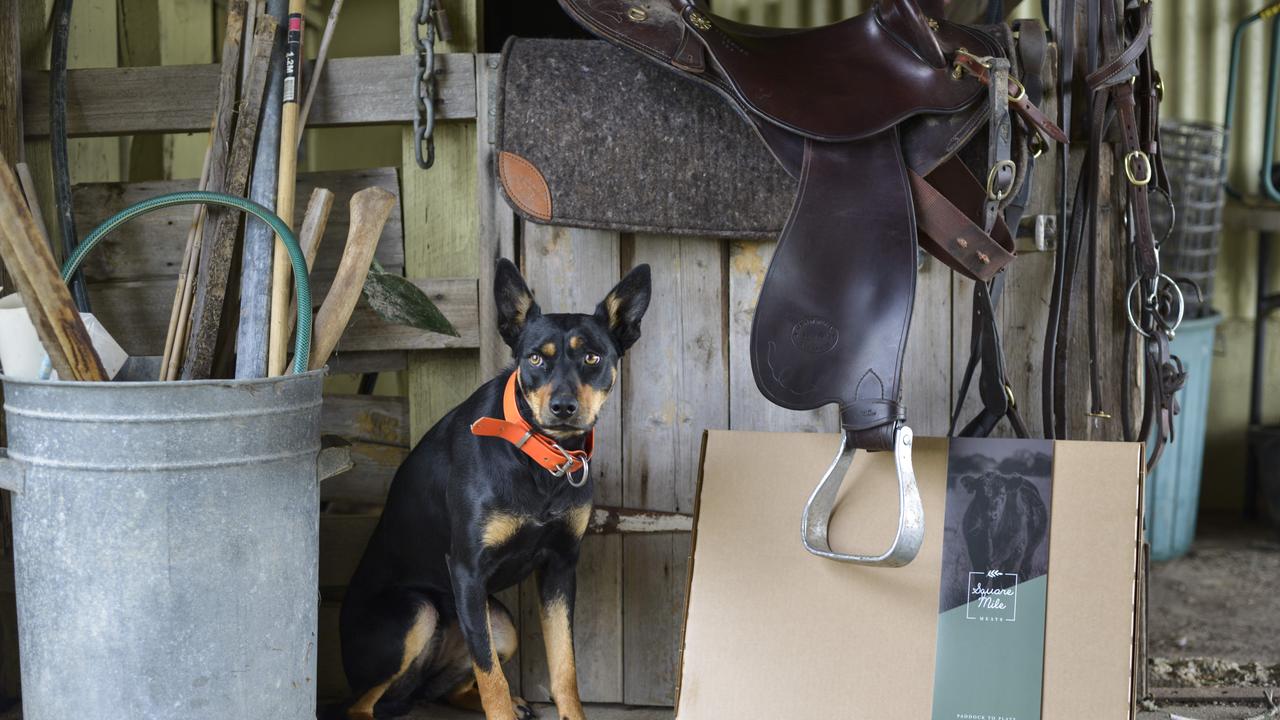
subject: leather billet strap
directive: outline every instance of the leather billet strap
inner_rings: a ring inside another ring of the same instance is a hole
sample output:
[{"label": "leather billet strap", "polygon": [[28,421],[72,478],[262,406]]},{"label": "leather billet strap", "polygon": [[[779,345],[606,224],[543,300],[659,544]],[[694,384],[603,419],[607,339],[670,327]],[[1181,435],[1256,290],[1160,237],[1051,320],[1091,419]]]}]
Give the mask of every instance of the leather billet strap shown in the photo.
[{"label": "leather billet strap", "polygon": [[985,187],[986,199],[984,206],[984,230],[991,232],[998,219],[1005,200],[1011,196],[1018,171],[1012,160],[1012,123],[1009,110],[1009,97],[1007,93],[996,91],[995,88],[1007,87],[1010,81],[1010,62],[1002,58],[993,58],[986,61],[991,80],[989,84],[988,151],[988,175]]},{"label": "leather billet strap", "polygon": [[[1044,26],[1038,21],[1030,19],[1014,21],[1012,28],[1016,36],[1017,57],[1021,80],[1028,102],[1037,108],[1043,99],[1044,85],[1042,77],[1048,45]],[[1028,153],[1021,169],[1025,175],[1025,179],[1015,197],[1006,208],[1004,218],[1007,225],[1018,228],[1032,196],[1035,159],[1048,148],[1042,137],[1037,136],[1034,142],[1035,147]]]},{"label": "leather billet strap", "polygon": [[[995,308],[1002,293],[1005,275],[999,275],[989,286],[985,283],[976,283],[974,288],[971,325],[973,329],[970,351],[970,361],[963,376],[948,435],[963,437],[988,437],[1002,419],[1008,419],[1016,437],[1029,438],[1029,432],[1018,410],[1016,400],[1006,376],[1002,347],[995,318]],[[964,405],[976,366],[980,362],[983,370],[979,378],[979,397],[983,405],[978,414],[957,432]]]},{"label": "leather billet strap", "polygon": [[[1027,437],[1027,431],[1018,412],[1006,374],[995,311],[995,305],[1003,287],[1004,275],[997,275],[991,283],[979,282],[974,284],[972,308],[972,329],[970,357],[961,385],[950,431],[954,435],[976,364],[981,361],[982,373],[979,380],[979,392],[982,408],[978,415],[959,432],[963,436],[988,436],[1000,420],[1007,417],[1019,437]],[[1011,160],[1012,125],[1007,94],[993,89],[1007,86],[1010,64],[1006,59],[992,59],[984,62],[984,69],[990,74],[988,158],[989,176],[984,207],[986,230],[992,231],[1001,219],[1005,200],[1011,192],[1016,173]]]},{"label": "leather billet strap", "polygon": [[[989,281],[1001,272],[1015,257],[1013,236],[1003,220],[998,217],[990,233],[980,225],[986,198],[985,187],[958,158],[952,158],[941,165],[925,179],[911,172],[910,177],[920,245],[950,268],[973,280]],[[938,187],[947,189],[945,194]]]},{"label": "leather billet strap", "polygon": [[[1068,143],[1068,138],[1064,131],[1041,111],[1033,101],[1022,82],[1013,78],[1006,72],[1002,81],[997,80],[997,84],[1005,85],[1008,89],[1008,103],[1027,124],[1047,140],[1062,144]],[[955,65],[977,78],[985,85],[991,86],[990,66],[982,59],[966,51],[956,54]]]}]

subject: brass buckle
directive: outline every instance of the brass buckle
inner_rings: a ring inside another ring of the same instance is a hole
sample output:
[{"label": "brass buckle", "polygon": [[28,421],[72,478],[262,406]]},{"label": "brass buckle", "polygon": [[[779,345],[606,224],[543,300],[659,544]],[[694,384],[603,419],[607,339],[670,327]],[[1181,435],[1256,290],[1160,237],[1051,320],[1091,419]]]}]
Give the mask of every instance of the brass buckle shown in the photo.
[{"label": "brass buckle", "polygon": [[[992,58],[989,56],[979,56],[962,47],[956,50],[956,57],[963,56],[969,58],[989,71],[991,67],[991,62]],[[959,81],[969,69],[957,59],[953,63],[954,67],[952,73],[952,78]]]},{"label": "brass buckle", "polygon": [[1037,132],[1031,134],[1031,138],[1028,143],[1030,147],[1032,159],[1037,159],[1041,157],[1047,149],[1047,144],[1043,137]]},{"label": "brass buckle", "polygon": [[1004,386],[1005,395],[1010,409],[1016,409],[1017,407],[1016,397],[1012,388],[1007,382]]},{"label": "brass buckle", "polygon": [[962,47],[955,52],[959,56],[965,56],[976,62],[985,68],[990,69],[992,63],[993,57],[989,56],[979,56]]},{"label": "brass buckle", "polygon": [[1009,81],[1017,87],[1017,94],[1009,93],[1009,101],[1015,103],[1021,102],[1028,96],[1024,85],[1016,78],[1011,75],[1009,77]]},{"label": "brass buckle", "polygon": [[[1153,174],[1153,170],[1150,157],[1141,149],[1132,151],[1125,155],[1124,164],[1125,172],[1129,182],[1135,186],[1140,187],[1146,186],[1151,182]],[[1145,177],[1139,178],[1136,173],[1134,167],[1134,160],[1139,158],[1142,160],[1146,170]]]},{"label": "brass buckle", "polygon": [[[1016,180],[1017,168],[1015,163],[1011,160],[1002,160],[993,165],[989,172],[986,185],[986,190],[988,199],[996,201],[1003,200],[1011,194],[1014,182]],[[1009,183],[1007,187],[996,189],[995,184],[997,176],[1001,170],[1006,168],[1013,172],[1014,178]]]}]

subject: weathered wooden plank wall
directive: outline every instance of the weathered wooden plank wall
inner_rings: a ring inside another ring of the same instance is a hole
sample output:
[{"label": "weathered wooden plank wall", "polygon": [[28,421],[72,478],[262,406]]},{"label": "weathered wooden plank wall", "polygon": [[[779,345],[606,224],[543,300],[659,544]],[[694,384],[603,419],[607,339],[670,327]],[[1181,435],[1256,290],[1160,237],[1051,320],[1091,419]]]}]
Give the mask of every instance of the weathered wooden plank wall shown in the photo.
[{"label": "weathered wooden plank wall", "polygon": [[[406,273],[413,277],[477,277],[479,260],[478,223],[476,188],[476,125],[472,122],[439,123],[435,129],[435,166],[426,171],[417,167],[412,127],[404,127],[402,145],[402,214],[405,231]],[[435,421],[467,397],[477,383],[478,357],[473,350],[410,354],[407,376],[412,434],[415,443]],[[445,2],[453,32],[453,43],[437,42],[437,52],[475,52],[479,25],[476,1]],[[419,0],[399,0],[401,54],[413,54]]]},{"label": "weathered wooden plank wall", "polygon": [[[524,224],[521,253],[524,274],[543,312],[591,312],[619,279],[622,267],[621,240],[617,233]],[[579,673],[585,701],[620,702],[623,692],[622,538],[618,536],[603,536],[584,539],[578,585],[578,602],[575,624],[581,642],[577,643]],[[597,422],[599,441],[590,467],[596,486],[595,501],[600,504],[619,505],[624,497],[623,443],[624,431],[620,402],[606,403]],[[549,699],[546,663],[540,629],[536,586],[531,579],[521,589],[523,691],[530,700]],[[499,212],[511,212],[502,205]]]},{"label": "weathered wooden plank wall", "polygon": [[[653,296],[644,324],[644,339],[633,348],[625,362],[625,380],[618,397],[623,413],[624,504],[628,507],[693,514],[694,486],[687,480],[697,476],[703,428],[729,426],[727,349],[724,334],[723,243],[693,238],[639,236],[630,245],[633,264],[648,263],[652,267]],[[688,534],[623,537],[623,594],[624,702],[640,705],[670,704],[677,671],[678,642],[681,632],[690,544]]]}]

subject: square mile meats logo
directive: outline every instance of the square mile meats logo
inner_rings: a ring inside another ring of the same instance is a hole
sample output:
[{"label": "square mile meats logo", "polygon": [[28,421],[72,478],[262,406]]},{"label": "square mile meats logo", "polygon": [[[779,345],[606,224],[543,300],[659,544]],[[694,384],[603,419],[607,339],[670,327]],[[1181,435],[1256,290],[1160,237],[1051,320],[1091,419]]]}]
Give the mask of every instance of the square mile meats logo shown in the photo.
[{"label": "square mile meats logo", "polygon": [[1014,573],[1005,573],[998,570],[989,570],[985,572],[968,572],[968,589],[969,601],[966,605],[966,620],[993,622],[1016,622],[1017,616],[1018,575]]}]

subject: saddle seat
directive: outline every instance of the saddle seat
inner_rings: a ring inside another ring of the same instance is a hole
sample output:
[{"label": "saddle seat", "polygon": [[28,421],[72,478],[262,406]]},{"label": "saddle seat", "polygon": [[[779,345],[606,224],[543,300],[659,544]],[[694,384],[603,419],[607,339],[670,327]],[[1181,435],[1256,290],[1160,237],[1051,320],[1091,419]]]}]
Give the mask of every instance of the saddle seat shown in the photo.
[{"label": "saddle seat", "polygon": [[919,114],[953,114],[972,106],[982,93],[983,85],[968,74],[954,75],[948,59],[962,48],[977,55],[1000,55],[992,39],[973,29],[924,17],[913,3],[881,2],[869,12],[828,26],[800,29],[775,28],[747,25],[714,15],[696,0],[564,0],[563,5],[584,25],[613,42],[633,48],[652,59],[670,65],[708,83],[740,105],[740,110],[804,137],[831,142],[854,140],[877,134]]}]

